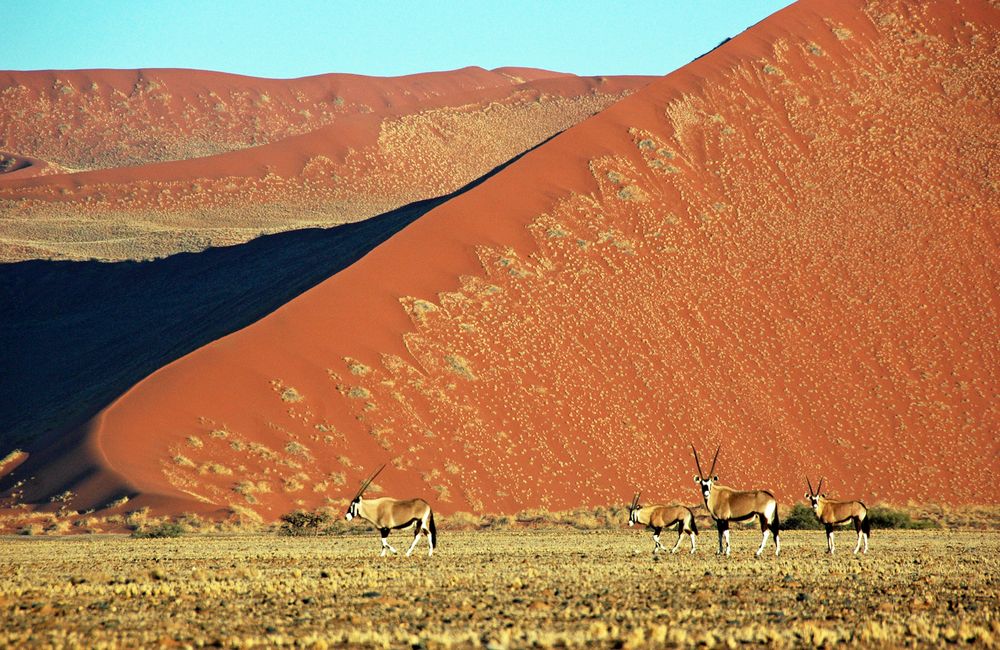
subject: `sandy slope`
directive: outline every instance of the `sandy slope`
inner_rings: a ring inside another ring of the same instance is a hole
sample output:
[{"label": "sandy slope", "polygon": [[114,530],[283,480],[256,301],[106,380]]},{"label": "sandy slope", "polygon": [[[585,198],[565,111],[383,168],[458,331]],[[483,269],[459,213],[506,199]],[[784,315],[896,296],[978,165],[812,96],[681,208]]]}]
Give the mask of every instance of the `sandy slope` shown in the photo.
[{"label": "sandy slope", "polygon": [[826,475],[830,493],[878,502],[995,503],[998,455],[996,185],[988,166],[997,149],[997,10],[976,0],[927,8],[906,2],[824,2],[805,0],[764,21],[727,44],[554,139],[485,183],[432,211],[352,266],[250,327],[200,349],[139,383],[72,437],[75,451],[21,466],[36,477],[23,494],[33,500],[70,488],[74,507],[97,506],[124,492],[140,495],[131,503],[170,509],[249,507],[270,518],[290,509],[342,503],[359,477],[378,463],[391,464],[377,483],[394,494],[423,494],[441,511],[556,508],[616,501],[635,491],[696,503],[689,441],[708,454],[723,442],[718,472],[726,484],[772,488],[783,504],[801,497],[804,475]]},{"label": "sandy slope", "polygon": [[40,259],[144,259],[246,241],[263,233],[357,221],[417,200],[447,194],[555,133],[590,116],[650,80],[643,77],[583,78],[539,70],[469,68],[389,79],[335,74],[284,81],[189,70],[109,70],[0,73],[0,149],[46,162],[46,174],[0,173],[0,260]]}]

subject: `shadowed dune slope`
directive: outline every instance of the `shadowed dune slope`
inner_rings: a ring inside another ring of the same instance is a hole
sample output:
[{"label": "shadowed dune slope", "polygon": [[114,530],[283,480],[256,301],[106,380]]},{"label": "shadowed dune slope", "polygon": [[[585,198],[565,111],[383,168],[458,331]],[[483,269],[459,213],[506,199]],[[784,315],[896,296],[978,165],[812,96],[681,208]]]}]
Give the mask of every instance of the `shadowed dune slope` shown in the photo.
[{"label": "shadowed dune slope", "polygon": [[0,304],[7,305],[0,326],[0,418],[0,456],[11,448],[46,448],[48,439],[84,422],[128,388],[166,363],[255,321],[350,264],[421,215],[496,173],[502,166],[451,195],[424,200],[366,220],[327,229],[300,230],[261,237],[244,244],[170,256],[161,260],[108,263],[36,260],[0,265]]},{"label": "shadowed dune slope", "polygon": [[[49,259],[143,259],[243,242],[265,233],[358,221],[419,200],[448,194],[541,141],[599,111],[649,81],[648,77],[582,77],[538,70],[468,68],[388,79],[338,74],[287,80],[264,79],[192,70],[107,70],[0,73],[0,150],[11,152],[0,159],[0,186],[0,260]],[[17,168],[20,160],[36,159],[30,174]]]},{"label": "shadowed dune slope", "polygon": [[[98,506],[117,489],[159,509],[246,507],[272,519],[291,508],[344,504],[359,477],[381,462],[390,463],[374,492],[422,495],[441,511],[569,507],[623,501],[638,488],[651,497],[698,502],[689,442],[696,442],[706,458],[722,443],[717,472],[725,485],[770,488],[784,505],[802,497],[805,475],[825,475],[829,493],[879,502],[995,503],[998,474],[997,187],[991,168],[997,149],[997,10],[988,3],[830,2],[803,0],[540,147],[478,187],[431,211],[357,262],[251,326],[199,349],[141,381],[75,434],[74,467],[93,473],[61,488],[73,490],[72,507]],[[45,500],[52,473],[30,458],[21,466],[25,499]]]}]

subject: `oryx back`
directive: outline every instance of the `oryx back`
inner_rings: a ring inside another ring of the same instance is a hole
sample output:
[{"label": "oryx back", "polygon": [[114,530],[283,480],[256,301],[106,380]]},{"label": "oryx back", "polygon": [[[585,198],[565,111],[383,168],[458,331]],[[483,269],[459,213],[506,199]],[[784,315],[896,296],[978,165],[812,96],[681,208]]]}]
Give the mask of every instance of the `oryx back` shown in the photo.
[{"label": "oryx back", "polygon": [[867,519],[867,509],[863,503],[859,501],[846,501],[821,498],[819,500],[818,518],[822,523],[837,524],[843,523],[855,518],[862,519]]},{"label": "oryx back", "polygon": [[383,497],[365,501],[366,510],[373,516],[368,517],[377,527],[382,528],[396,529],[408,526],[423,519],[430,510],[429,503],[419,498],[401,500],[388,497]]},{"label": "oryx back", "polygon": [[715,484],[708,501],[707,506],[714,519],[722,519],[730,521],[740,521],[749,519],[757,515],[763,514],[769,518],[776,510],[777,502],[771,491],[763,490],[740,491],[721,485]]}]

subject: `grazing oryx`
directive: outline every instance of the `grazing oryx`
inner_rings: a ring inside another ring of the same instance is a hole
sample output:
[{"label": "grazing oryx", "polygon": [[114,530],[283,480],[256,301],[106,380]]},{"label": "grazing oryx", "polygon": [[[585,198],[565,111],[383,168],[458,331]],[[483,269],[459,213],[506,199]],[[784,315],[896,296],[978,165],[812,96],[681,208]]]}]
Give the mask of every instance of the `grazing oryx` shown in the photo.
[{"label": "grazing oryx", "polygon": [[853,552],[857,553],[864,542],[863,552],[867,554],[870,531],[870,520],[866,506],[861,501],[838,501],[827,499],[825,494],[820,493],[824,479],[821,478],[815,493],[807,476],[807,484],[809,491],[805,496],[810,502],[812,508],[817,518],[825,527],[828,545],[828,552],[832,555],[835,549],[834,538],[834,525],[852,521],[857,533],[857,543]]},{"label": "grazing oryx", "polygon": [[678,537],[675,544],[669,552],[676,553],[681,543],[684,533],[689,534],[691,546],[690,552],[694,553],[696,549],[696,537],[698,533],[694,513],[690,508],[679,505],[665,506],[661,505],[639,506],[639,499],[641,493],[636,493],[629,508],[629,527],[637,524],[644,525],[653,531],[654,547],[653,551],[654,557],[658,550],[667,550],[661,543],[659,538],[661,530],[677,524]]},{"label": "grazing oryx", "polygon": [[717,483],[718,477],[713,474],[721,445],[717,449],[709,474],[703,476],[696,449],[692,443],[698,473],[693,480],[699,484],[707,509],[716,522],[719,536],[719,554],[730,555],[729,524],[733,521],[743,521],[751,519],[755,516],[759,518],[763,539],[755,554],[759,557],[765,548],[769,533],[774,535],[776,557],[780,552],[778,504],[772,493],[766,490],[738,491]]},{"label": "grazing oryx", "polygon": [[375,473],[362,483],[358,492],[351,502],[344,518],[349,521],[355,517],[360,517],[374,524],[380,530],[382,549],[380,556],[385,556],[388,551],[394,554],[398,551],[388,543],[387,538],[390,530],[405,528],[415,524],[414,540],[406,554],[411,555],[422,533],[427,536],[429,547],[429,556],[433,555],[437,540],[436,529],[432,510],[427,502],[419,498],[402,500],[385,497],[368,500],[363,499],[364,492],[386,465],[382,465]]}]

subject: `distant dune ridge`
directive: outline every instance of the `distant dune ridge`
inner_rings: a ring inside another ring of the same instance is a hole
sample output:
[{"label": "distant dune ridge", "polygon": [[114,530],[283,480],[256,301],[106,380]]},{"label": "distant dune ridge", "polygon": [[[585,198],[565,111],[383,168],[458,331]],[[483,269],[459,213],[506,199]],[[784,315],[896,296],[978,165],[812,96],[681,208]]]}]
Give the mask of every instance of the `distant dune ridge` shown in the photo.
[{"label": "distant dune ridge", "polygon": [[390,463],[373,492],[423,495],[439,511],[509,512],[530,507],[561,508],[623,502],[635,491],[696,504],[690,441],[708,456],[722,443],[717,472],[727,485],[770,488],[785,506],[802,497],[805,475],[824,476],[831,492],[872,502],[997,503],[998,458],[998,195],[992,163],[998,149],[998,10],[985,0],[932,3],[801,0],[690,64],[559,135],[480,185],[427,213],[367,256],[252,325],[197,350],[141,381],[83,427],[65,435],[58,450],[15,461],[18,497],[37,504],[63,494],[74,509],[100,508],[127,494],[130,506],[164,512],[253,510],[267,521],[295,508],[345,505],[359,479],[375,465]]},{"label": "distant dune ridge", "polygon": [[265,79],[210,72],[172,69],[0,72],[0,153],[0,191],[0,209],[10,217],[0,224],[0,261],[31,259],[144,259],[246,241],[262,234],[357,221],[418,200],[448,194],[537,143],[600,110],[651,80],[647,77],[584,77],[524,68],[470,69],[387,78],[332,74],[288,80]]}]

